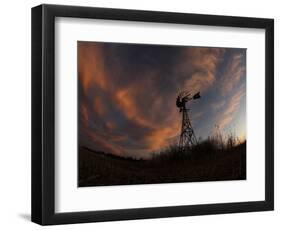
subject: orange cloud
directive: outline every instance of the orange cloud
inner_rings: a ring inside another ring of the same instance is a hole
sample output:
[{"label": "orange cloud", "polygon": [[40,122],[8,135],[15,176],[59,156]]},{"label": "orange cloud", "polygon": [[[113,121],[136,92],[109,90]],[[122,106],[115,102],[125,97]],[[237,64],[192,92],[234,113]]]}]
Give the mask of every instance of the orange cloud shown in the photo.
[{"label": "orange cloud", "polygon": [[142,116],[141,115],[141,111],[137,105],[133,95],[137,94],[137,87],[130,86],[132,87],[125,89],[121,89],[117,91],[114,98],[118,106],[126,117],[128,119],[141,126],[146,127],[150,127],[154,125],[150,123],[148,119],[146,119]]},{"label": "orange cloud", "polygon": [[189,49],[187,53],[185,58],[192,63],[187,66],[189,69],[191,65],[194,70],[190,78],[187,79],[184,84],[184,89],[192,90],[192,92],[201,91],[201,92],[206,90],[213,85],[216,79],[215,75],[217,67],[220,61],[222,56],[224,53],[224,49],[220,48],[216,49],[217,48],[195,48],[193,49]]},{"label": "orange cloud", "polygon": [[87,107],[86,108],[85,104],[81,104],[80,107],[80,111],[83,124],[86,126],[89,124],[89,115]]},{"label": "orange cloud", "polygon": [[[147,128],[146,136],[144,136],[142,140],[138,140],[145,146],[143,146],[146,151],[158,150],[169,145],[169,140],[173,138],[177,135],[180,130],[180,120],[178,116],[178,112],[173,101],[173,103],[165,103],[161,97],[151,97],[151,100],[149,102],[150,106],[146,108],[149,112],[145,116],[143,113],[143,108],[138,106],[137,99],[139,97],[143,98],[145,93],[152,93],[153,89],[149,90],[150,85],[146,85],[147,82],[138,82],[138,85],[133,84],[125,89],[121,89],[116,92],[115,97],[116,103],[128,120],[138,125],[140,129]],[[164,113],[164,105],[166,111],[168,111],[169,116],[165,117],[165,119],[159,119],[162,110]]]},{"label": "orange cloud", "polygon": [[106,89],[107,87],[107,82],[105,72],[105,68],[102,49],[101,46],[95,45],[93,44],[89,45],[89,43],[85,42],[78,42],[78,61],[79,79],[82,84],[84,91],[86,91],[94,84],[98,86],[102,89]]},{"label": "orange cloud", "polygon": [[87,132],[89,136],[93,142],[93,143],[97,143],[99,146],[103,146],[103,151],[107,151],[107,152],[122,156],[124,153],[124,149],[123,149],[119,146],[115,145],[111,140],[105,139],[97,134],[93,132]]},{"label": "orange cloud", "polygon": [[120,142],[128,139],[128,136],[126,135],[112,135],[108,137],[111,141],[116,142]]},{"label": "orange cloud", "polygon": [[102,117],[106,112],[106,108],[104,103],[101,98],[96,96],[96,97],[93,98],[93,108],[96,113],[100,116]]},{"label": "orange cloud", "polygon": [[176,119],[173,123],[168,125],[164,127],[159,127],[156,129],[150,132],[145,138],[146,144],[148,147],[148,149],[155,151],[168,146],[170,144],[169,141],[179,134],[180,128],[180,121],[179,123]]},{"label": "orange cloud", "polygon": [[106,127],[107,129],[112,131],[116,126],[113,122],[108,121],[104,124],[106,124]]}]

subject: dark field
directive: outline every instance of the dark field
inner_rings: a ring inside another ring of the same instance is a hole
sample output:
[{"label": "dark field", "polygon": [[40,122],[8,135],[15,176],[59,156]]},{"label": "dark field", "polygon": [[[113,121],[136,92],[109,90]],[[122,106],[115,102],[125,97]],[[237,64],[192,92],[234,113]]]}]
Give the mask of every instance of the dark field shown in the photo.
[{"label": "dark field", "polygon": [[163,153],[156,155],[150,160],[136,160],[128,158],[117,157],[112,155],[94,151],[84,147],[79,148],[79,177],[78,187],[95,186],[120,185],[145,184],[165,183],[186,182],[213,181],[230,180],[241,180],[246,179],[246,141],[236,146],[221,150],[212,149],[208,143],[202,144],[193,149],[191,153],[187,154],[179,153],[171,148]]}]

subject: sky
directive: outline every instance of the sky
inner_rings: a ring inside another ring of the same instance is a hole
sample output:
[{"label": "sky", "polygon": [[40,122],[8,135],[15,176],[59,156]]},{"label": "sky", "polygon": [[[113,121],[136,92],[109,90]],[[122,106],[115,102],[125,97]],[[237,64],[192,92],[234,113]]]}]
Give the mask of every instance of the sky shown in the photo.
[{"label": "sky", "polygon": [[197,138],[203,140],[214,134],[219,129],[223,136],[232,133],[242,140],[246,139],[246,49],[238,48],[195,47],[183,46],[112,43],[77,41],[78,59],[78,93],[79,99],[78,109],[79,145],[87,147],[97,151],[101,151],[121,156],[139,158],[148,158],[153,152],[157,152],[178,141],[180,133],[181,115],[176,105],[176,98],[181,91],[186,90],[192,94],[200,92],[202,98],[188,102],[189,114],[194,131]]}]

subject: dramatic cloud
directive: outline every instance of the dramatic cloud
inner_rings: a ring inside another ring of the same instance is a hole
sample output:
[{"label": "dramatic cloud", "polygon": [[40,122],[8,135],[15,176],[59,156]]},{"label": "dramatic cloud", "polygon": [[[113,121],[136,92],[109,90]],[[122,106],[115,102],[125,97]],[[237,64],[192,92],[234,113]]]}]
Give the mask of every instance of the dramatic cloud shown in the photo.
[{"label": "dramatic cloud", "polygon": [[109,43],[87,42],[78,42],[78,67],[79,89],[79,144],[97,150],[124,156],[132,156],[137,158],[148,157],[153,152],[158,151],[178,140],[180,129],[181,116],[175,103],[178,93],[183,90],[188,90],[192,93],[200,91],[202,95],[202,99],[191,103],[192,110],[191,117],[196,133],[205,139],[216,121],[225,127],[234,120],[235,113],[239,106],[239,96],[235,96],[238,92],[236,87],[240,87],[245,79],[245,51],[240,49],[187,47],[173,46],[143,45]]},{"label": "dramatic cloud", "polygon": [[228,101],[227,105],[223,107],[224,108],[219,111],[223,112],[218,115],[216,124],[220,129],[224,129],[227,125],[231,124],[231,123],[237,114],[235,113],[237,113],[240,106],[241,99],[245,96],[246,93],[244,85],[242,85],[242,86],[233,96],[232,95]]},{"label": "dramatic cloud", "polygon": [[189,70],[187,69],[192,69],[191,77],[187,78],[184,83],[184,88],[191,90],[196,92],[199,91],[203,92],[213,85],[216,79],[215,75],[217,70],[217,67],[221,59],[221,58],[225,51],[225,49],[211,48],[191,48],[186,50],[187,56],[186,54],[187,63],[184,63],[184,69]]},{"label": "dramatic cloud", "polygon": [[239,82],[242,77],[245,77],[246,71],[246,67],[243,61],[245,58],[245,54],[237,54],[233,55],[229,62],[226,66],[225,71],[223,78],[221,82],[221,88],[223,95],[224,95],[233,90],[233,89]]}]

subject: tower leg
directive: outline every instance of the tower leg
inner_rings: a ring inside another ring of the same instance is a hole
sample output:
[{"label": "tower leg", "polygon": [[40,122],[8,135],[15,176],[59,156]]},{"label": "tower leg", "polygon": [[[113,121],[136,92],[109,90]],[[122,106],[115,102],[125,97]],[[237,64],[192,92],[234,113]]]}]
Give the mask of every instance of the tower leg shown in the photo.
[{"label": "tower leg", "polygon": [[193,145],[197,144],[197,140],[189,118],[187,109],[183,107],[182,112],[182,122],[181,133],[179,143],[179,151],[184,152],[185,152],[190,149]]}]

